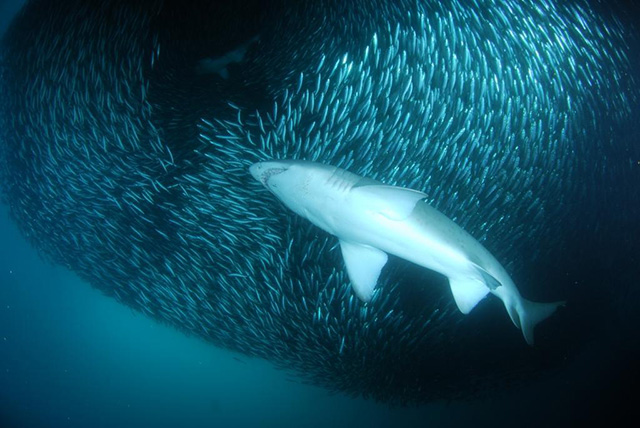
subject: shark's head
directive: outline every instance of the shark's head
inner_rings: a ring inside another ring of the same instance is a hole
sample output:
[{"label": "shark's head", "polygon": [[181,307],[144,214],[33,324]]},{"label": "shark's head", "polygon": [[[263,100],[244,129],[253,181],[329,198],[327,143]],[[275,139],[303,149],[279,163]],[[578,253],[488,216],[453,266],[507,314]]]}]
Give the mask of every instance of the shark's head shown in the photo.
[{"label": "shark's head", "polygon": [[[258,181],[264,185],[267,189],[271,190],[269,182],[274,177],[287,172],[291,166],[292,161],[284,160],[276,160],[274,161],[269,161],[254,163],[249,169],[252,176]],[[280,177],[279,181],[283,177]]]},{"label": "shark's head", "polygon": [[249,170],[253,177],[264,185],[269,190],[281,199],[285,194],[298,193],[302,191],[313,178],[317,176],[317,172],[314,163],[305,161],[291,160],[273,160],[269,161],[259,162],[252,165]]},{"label": "shark's head", "polygon": [[309,209],[313,210],[316,205],[321,203],[328,188],[324,185],[336,168],[317,163],[297,160],[273,160],[253,164],[249,170],[253,177],[262,184],[288,207],[302,216],[307,217]]}]

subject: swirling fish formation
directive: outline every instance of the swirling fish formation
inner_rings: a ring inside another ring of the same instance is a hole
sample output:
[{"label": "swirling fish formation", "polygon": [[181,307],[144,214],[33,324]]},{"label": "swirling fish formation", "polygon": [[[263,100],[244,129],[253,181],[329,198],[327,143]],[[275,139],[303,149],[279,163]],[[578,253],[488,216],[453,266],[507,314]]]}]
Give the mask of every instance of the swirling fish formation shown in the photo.
[{"label": "swirling fish formation", "polygon": [[[542,364],[504,320],[492,324],[491,317],[459,315],[443,280],[396,259],[385,269],[371,301],[365,305],[353,296],[334,239],[280,208],[249,175],[248,166],[259,160],[290,158],[321,161],[391,184],[424,191],[432,204],[480,240],[516,276],[524,277],[531,263],[555,266],[567,242],[574,242],[588,225],[603,236],[622,232],[607,222],[606,204],[631,206],[639,200],[611,189],[632,179],[635,166],[624,154],[637,149],[617,134],[632,122],[637,101],[630,44],[633,33],[613,15],[592,9],[587,2],[523,1],[359,1],[274,2],[266,8],[258,2],[194,2],[187,6],[171,1],[124,2],[111,0],[95,5],[79,1],[31,1],[5,37],[0,54],[0,188],[21,231],[46,258],[65,266],[108,295],[156,319],[229,349],[268,360],[326,388],[401,404],[467,396],[538,373]],[[561,284],[533,279],[522,294],[562,299]],[[202,64],[214,64],[214,73],[203,72]]]}]

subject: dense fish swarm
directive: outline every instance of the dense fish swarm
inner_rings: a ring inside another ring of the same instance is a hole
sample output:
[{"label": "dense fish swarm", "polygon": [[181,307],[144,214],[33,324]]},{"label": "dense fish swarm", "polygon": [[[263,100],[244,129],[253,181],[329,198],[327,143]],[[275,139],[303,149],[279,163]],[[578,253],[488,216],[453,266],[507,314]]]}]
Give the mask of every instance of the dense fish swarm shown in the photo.
[{"label": "dense fish swarm", "polygon": [[[546,346],[564,340],[543,324],[542,348],[530,350],[491,297],[466,317],[458,313],[444,278],[394,258],[385,269],[371,303],[363,305],[352,293],[335,239],[287,211],[252,179],[247,169],[253,162],[273,158],[300,158],[332,164],[387,183],[425,191],[433,204],[481,241],[505,265],[526,297],[543,301],[571,297],[563,278],[549,274],[582,244],[620,235],[633,220],[639,197],[617,190],[633,181],[640,150],[625,134],[638,112],[630,45],[638,38],[611,13],[594,9],[585,1],[326,1],[273,3],[264,10],[258,2],[141,2],[31,1],[3,40],[0,74],[0,182],[4,198],[23,233],[48,259],[66,266],[110,296],[150,316],[228,348],[268,359],[330,389],[401,403],[468,396],[491,387],[524,379],[558,364],[576,345]],[[228,64],[229,77],[196,72],[200,60],[220,57],[251,38],[243,61]],[[618,206],[615,223],[605,207]]]}]

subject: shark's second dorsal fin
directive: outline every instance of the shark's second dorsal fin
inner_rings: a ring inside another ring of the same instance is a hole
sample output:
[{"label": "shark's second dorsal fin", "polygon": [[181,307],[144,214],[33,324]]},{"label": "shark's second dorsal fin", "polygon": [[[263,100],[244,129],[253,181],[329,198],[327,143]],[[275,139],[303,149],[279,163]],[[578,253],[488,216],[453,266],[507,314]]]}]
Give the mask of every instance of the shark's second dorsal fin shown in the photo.
[{"label": "shark's second dorsal fin", "polygon": [[480,274],[486,286],[491,290],[495,290],[502,285],[496,278],[481,267],[476,265],[476,269]]},{"label": "shark's second dorsal fin", "polygon": [[361,207],[378,212],[389,219],[398,221],[405,220],[413,211],[416,205],[420,200],[425,199],[427,195],[419,191],[392,186],[386,185],[364,185],[353,189],[354,198],[357,198],[356,203]]},{"label": "shark's second dorsal fin", "polygon": [[367,302],[370,300],[378,280],[381,271],[388,259],[388,255],[384,252],[371,246],[346,242],[341,240],[340,245],[349,278],[352,284],[353,289],[360,300]]}]

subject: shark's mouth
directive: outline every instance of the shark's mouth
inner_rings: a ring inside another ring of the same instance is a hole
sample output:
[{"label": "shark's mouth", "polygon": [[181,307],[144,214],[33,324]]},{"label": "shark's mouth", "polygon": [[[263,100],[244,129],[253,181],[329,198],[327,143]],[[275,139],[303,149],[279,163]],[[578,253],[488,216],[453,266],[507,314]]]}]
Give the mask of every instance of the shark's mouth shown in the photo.
[{"label": "shark's mouth", "polygon": [[260,180],[264,186],[267,186],[268,182],[269,179],[273,176],[281,173],[286,171],[288,169],[286,168],[271,168],[269,169],[264,171],[261,175]]}]

